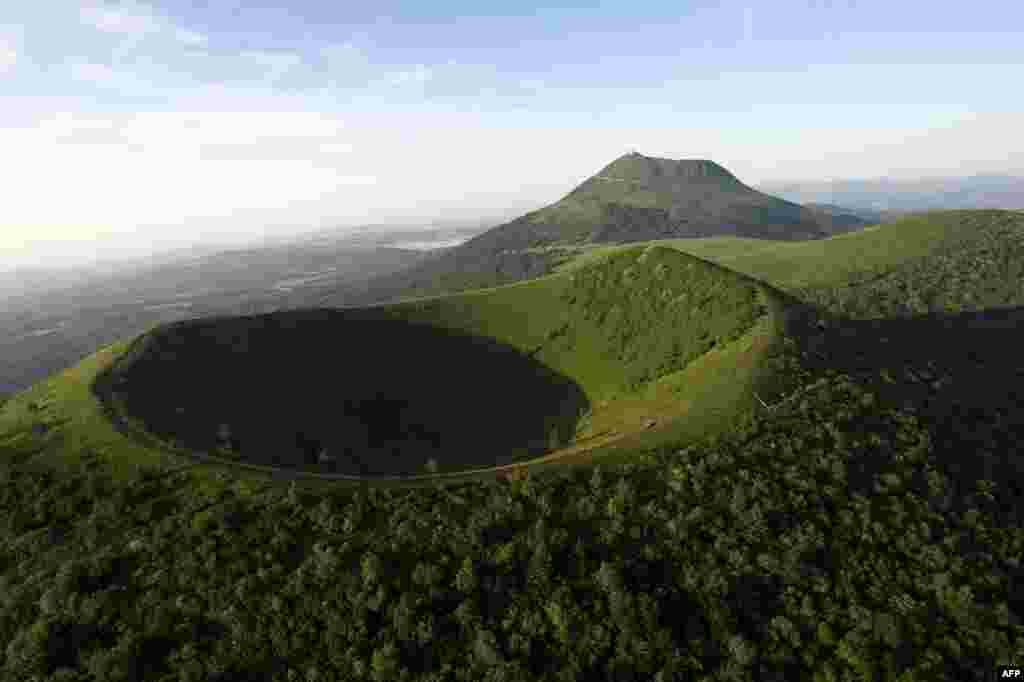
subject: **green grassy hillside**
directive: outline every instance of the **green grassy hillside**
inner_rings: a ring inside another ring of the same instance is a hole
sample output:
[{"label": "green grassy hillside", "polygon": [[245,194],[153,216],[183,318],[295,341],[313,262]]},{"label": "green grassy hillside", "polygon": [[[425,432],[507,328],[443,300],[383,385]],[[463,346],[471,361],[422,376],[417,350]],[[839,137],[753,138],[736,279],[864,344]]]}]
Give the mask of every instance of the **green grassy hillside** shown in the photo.
[{"label": "green grassy hillside", "polygon": [[[309,310],[230,318],[206,318],[162,325],[131,341],[103,350],[87,362],[20,396],[0,416],[0,429],[14,430],[37,417],[42,393],[52,395],[52,423],[69,422],[68,412],[91,414],[87,427],[65,429],[64,437],[79,443],[115,438],[102,412],[110,413],[122,432],[161,451],[253,466],[348,476],[427,476],[427,463],[441,473],[490,468],[543,457],[546,463],[570,457],[576,461],[682,436],[700,437],[727,424],[753,405],[755,385],[767,395],[778,391],[762,364],[784,330],[785,299],[741,276],[670,249],[638,247],[574,272],[506,287],[359,310]],[[94,396],[75,385],[85,380]]]},{"label": "green grassy hillside", "polygon": [[[1007,304],[1020,296],[1021,217],[1018,211],[935,211],[906,216],[884,224],[822,240],[802,242],[785,242],[732,238],[658,241],[663,245],[672,247],[756,278],[788,291],[810,293],[811,289],[834,290],[855,287],[869,299],[864,284],[874,282],[874,293],[904,288],[894,282],[898,279],[914,280],[926,298],[941,296],[932,309],[956,308],[953,298],[983,296],[967,305],[976,307]],[[620,247],[594,248],[587,257],[600,257]],[[888,304],[883,314],[895,313],[902,309]],[[1002,291],[997,295],[989,294],[989,289]],[[918,312],[930,309],[926,306],[917,306]]]},{"label": "green grassy hillside", "polygon": [[[1021,430],[1013,425],[1024,398],[1024,363],[1018,350],[1024,338],[1024,216],[1014,211],[934,211],[905,217],[883,225],[814,242],[793,243],[735,239],[657,241],[771,284],[814,307],[831,322],[826,328],[804,338],[810,361],[814,366],[853,373],[896,405],[914,404],[935,435],[947,467],[970,486],[978,477],[995,476],[1016,480],[1024,471],[1014,453]],[[561,266],[564,273],[615,253],[620,247],[595,248]],[[962,460],[959,455],[966,449],[982,454]]]},{"label": "green grassy hillside", "polygon": [[[1018,664],[1024,648],[1024,510],[1018,454],[1022,437],[1020,380],[1024,298],[1005,277],[1018,267],[1022,216],[999,211],[927,215],[797,248],[733,239],[683,242],[691,253],[775,284],[786,293],[664,249],[591,250],[556,276],[513,286],[387,307],[389,321],[435,325],[467,337],[490,336],[573,382],[594,414],[624,425],[660,404],[694,403],[665,426],[629,429],[631,444],[592,467],[571,467],[572,444],[526,477],[449,479],[450,485],[347,487],[304,480],[288,485],[240,471],[184,462],[112,428],[90,391],[91,381],[127,350],[127,343],[111,347],[11,400],[0,413],[0,677],[48,680],[746,680],[988,680],[996,665]],[[894,306],[904,285],[934,294],[928,314]],[[694,308],[672,308],[683,292],[706,302],[701,322]],[[934,276],[944,269],[963,273],[957,289]],[[722,419],[714,429],[697,419],[698,407]],[[699,424],[696,434],[674,433],[680,424]]]}]

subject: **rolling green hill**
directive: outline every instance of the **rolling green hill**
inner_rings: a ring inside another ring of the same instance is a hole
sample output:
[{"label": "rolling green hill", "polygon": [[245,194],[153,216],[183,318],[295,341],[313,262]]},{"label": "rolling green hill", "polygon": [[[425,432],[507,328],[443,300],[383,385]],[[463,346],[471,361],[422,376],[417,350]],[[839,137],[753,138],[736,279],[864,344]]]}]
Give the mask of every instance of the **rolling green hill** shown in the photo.
[{"label": "rolling green hill", "polygon": [[[1024,471],[1014,454],[1021,429],[1011,426],[1024,400],[1024,362],[1018,353],[1024,328],[1024,217],[1019,211],[958,211],[918,213],[881,225],[819,241],[796,243],[734,239],[656,241],[766,282],[812,306],[831,324],[803,340],[814,365],[859,375],[875,391],[899,404],[913,404],[932,429],[948,466],[971,485],[979,476],[999,474],[1016,480]],[[620,247],[602,247],[590,251],[561,266],[563,273],[616,253]],[[965,449],[987,453],[986,457],[955,461]]]},{"label": "rolling green hill", "polygon": [[[890,222],[823,240],[792,242],[732,238],[663,240],[655,243],[674,248],[766,282],[836,314],[860,317],[979,309],[1019,304],[1024,296],[1024,250],[1021,213],[1012,211],[959,211],[915,213]],[[603,246],[574,256],[558,268],[564,271],[616,252],[621,246]]]},{"label": "rolling green hill", "polygon": [[[836,218],[756,191],[741,182],[723,167],[709,160],[676,160],[648,157],[634,153],[618,158],[555,203],[490,230],[447,252],[418,264],[405,271],[380,277],[354,288],[349,287],[318,299],[316,305],[353,306],[389,301],[401,296],[420,296],[502,285],[547,274],[560,260],[559,247],[570,245],[639,242],[657,239],[710,237],[727,235],[761,239],[802,240],[823,238],[836,230]],[[868,224],[848,215],[843,230]]]},{"label": "rolling green hill", "polygon": [[[968,211],[917,215],[879,227],[801,244],[718,237],[563,251],[564,264],[554,275],[513,285],[354,311],[317,311],[166,326],[105,349],[0,406],[0,675],[13,679],[280,680],[983,680],[1024,653],[1024,542],[1021,470],[1024,291],[1020,290],[1024,217],[1021,213]],[[399,351],[438,361],[416,406],[467,411],[459,427],[479,429],[481,461],[534,438],[526,422],[506,431],[487,407],[573,424],[529,464],[373,486],[302,477],[295,461],[277,475],[227,458],[202,464],[172,453],[157,430],[183,396],[225,412],[244,402],[270,427],[322,400],[324,425],[354,426],[340,418],[347,397],[362,395],[359,372],[400,382],[417,370]],[[289,325],[312,332],[293,346],[284,341]],[[480,392],[459,404],[447,403],[450,389]],[[347,334],[365,355],[344,355]],[[247,343],[253,361],[231,364]],[[384,342],[396,328],[408,344]]]}]

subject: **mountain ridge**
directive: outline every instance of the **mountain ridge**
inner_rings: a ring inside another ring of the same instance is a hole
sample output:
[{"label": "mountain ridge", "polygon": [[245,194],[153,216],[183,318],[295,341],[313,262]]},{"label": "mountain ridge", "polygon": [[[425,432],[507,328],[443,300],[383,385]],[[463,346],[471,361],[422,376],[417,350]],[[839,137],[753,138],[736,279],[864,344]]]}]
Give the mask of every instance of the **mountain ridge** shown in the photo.
[{"label": "mountain ridge", "polygon": [[800,181],[765,183],[761,186],[762,190],[805,205],[809,203],[836,203],[847,209],[865,209],[886,212],[907,212],[940,209],[999,209],[1012,210],[1024,208],[1024,175],[1019,174],[980,174],[962,177],[924,178],[916,180],[905,180],[890,178],[837,180],[829,181]]},{"label": "mountain ridge", "polygon": [[637,241],[654,237],[717,236],[731,233],[739,236],[806,239],[826,236],[811,214],[798,205],[763,193],[746,185],[720,164],[707,159],[673,159],[645,156],[634,152],[619,157],[581,183],[558,202],[528,214],[531,223],[560,225],[564,236],[599,243],[610,241]]},{"label": "mountain ridge", "polygon": [[862,208],[852,208],[830,203],[812,203],[803,203],[804,207],[813,213],[820,224],[831,234],[838,234],[863,228],[867,224],[877,224],[894,218],[882,211]]}]

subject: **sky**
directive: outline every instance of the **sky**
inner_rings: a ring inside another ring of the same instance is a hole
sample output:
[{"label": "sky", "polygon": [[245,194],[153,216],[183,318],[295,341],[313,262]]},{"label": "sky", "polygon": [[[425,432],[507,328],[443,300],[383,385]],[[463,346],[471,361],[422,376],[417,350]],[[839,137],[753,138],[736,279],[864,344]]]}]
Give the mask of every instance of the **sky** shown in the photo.
[{"label": "sky", "polygon": [[1016,1],[959,3],[866,0],[741,2],[569,2],[544,7],[524,0],[394,2],[130,1],[36,0],[0,8],[0,185],[0,264],[41,266],[100,260],[204,243],[235,243],[360,223],[427,227],[433,222],[507,218],[551,203],[618,156],[632,150],[654,157],[714,159],[748,184],[848,178],[912,178],[1024,172],[1024,147],[1021,143],[1024,5]]}]

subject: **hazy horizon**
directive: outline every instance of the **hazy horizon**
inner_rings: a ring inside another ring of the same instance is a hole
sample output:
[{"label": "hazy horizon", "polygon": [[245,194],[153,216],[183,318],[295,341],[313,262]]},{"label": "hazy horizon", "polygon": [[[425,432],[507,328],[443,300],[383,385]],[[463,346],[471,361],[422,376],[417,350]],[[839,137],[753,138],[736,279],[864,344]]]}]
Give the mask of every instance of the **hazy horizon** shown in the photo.
[{"label": "hazy horizon", "polygon": [[[148,244],[134,249],[119,247],[114,243],[100,243],[107,248],[85,255],[83,249],[57,256],[51,251],[46,258],[30,256],[23,260],[5,259],[0,262],[0,289],[4,288],[4,277],[23,273],[45,273],[90,274],[94,271],[112,273],[130,266],[146,267],[170,262],[187,260],[236,249],[275,246],[297,243],[327,235],[333,241],[368,235],[387,235],[390,231],[439,232],[465,231],[473,224],[489,225],[490,220],[449,222],[425,220],[421,222],[409,223],[334,226],[327,228],[296,227],[289,231],[273,235],[258,235],[242,234],[224,241],[210,239],[158,245]],[[417,239],[396,242],[392,247],[413,250],[444,248],[459,244],[470,237],[465,238]],[[498,217],[493,220],[495,225],[505,218]]]},{"label": "hazy horizon", "polygon": [[0,217],[0,263],[42,266],[115,260],[201,244],[238,245],[345,225],[384,224],[404,228],[431,222],[504,218],[552,203],[608,162],[632,149],[648,156],[714,159],[750,186],[795,182],[873,179],[911,180],[998,174],[1024,176],[1024,148],[1015,147],[1024,94],[1011,87],[1024,62],[1017,33],[1024,11],[1014,2],[936,8],[922,2],[778,2],[768,11],[747,3],[651,3],[622,10],[569,3],[557,8],[497,2],[482,6],[454,2],[357,5],[298,2],[280,9],[226,3],[55,1],[8,6],[0,23],[0,138],[8,162],[0,172],[6,202]]}]

